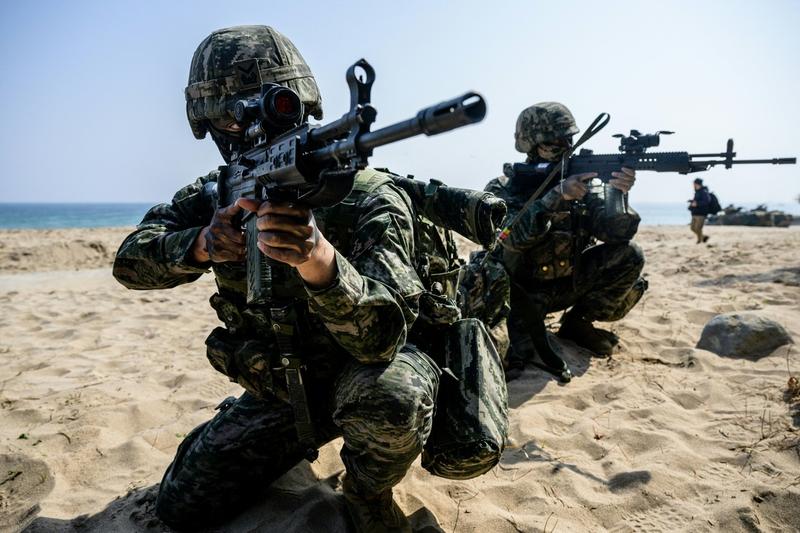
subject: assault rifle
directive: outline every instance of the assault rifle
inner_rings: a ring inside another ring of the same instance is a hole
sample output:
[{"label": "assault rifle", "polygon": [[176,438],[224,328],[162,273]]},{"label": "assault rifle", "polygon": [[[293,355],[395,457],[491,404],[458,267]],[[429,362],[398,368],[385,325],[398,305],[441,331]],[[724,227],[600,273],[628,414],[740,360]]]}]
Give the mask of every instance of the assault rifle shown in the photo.
[{"label": "assault rifle", "polygon": [[[659,145],[661,135],[670,135],[672,131],[659,131],[654,134],[643,135],[637,130],[631,130],[630,135],[616,134],[612,137],[620,138],[619,154],[594,154],[592,150],[582,148],[577,155],[573,155],[565,162],[562,175],[566,177],[570,175],[589,172],[597,172],[599,179],[606,183],[612,178],[611,173],[620,171],[621,167],[627,167],[639,171],[672,172],[683,174],[705,171],[717,165],[723,165],[727,170],[738,164],[796,164],[796,158],[784,158],[737,160],[733,147],[733,139],[728,140],[725,152],[693,154],[686,152],[647,152],[647,149]],[[505,175],[510,178],[516,177],[545,179],[560,162],[535,164],[519,163],[506,163],[503,170]],[[624,209],[624,195],[618,190],[612,187],[606,187],[606,208]]]},{"label": "assault rifle", "polygon": [[[324,125],[312,125],[303,121],[304,113],[302,102],[297,94],[289,88],[274,84],[263,84],[260,97],[236,102],[234,112],[235,118],[245,131],[245,138],[256,145],[241,154],[235,154],[232,164],[222,168],[217,187],[218,206],[229,206],[241,197],[264,200],[268,199],[301,203],[313,208],[331,206],[341,202],[352,190],[356,172],[365,168],[375,148],[421,134],[434,135],[481,121],[486,114],[486,105],[482,96],[474,92],[422,109],[413,117],[374,131],[369,130],[378,113],[370,103],[375,71],[366,60],[361,59],[348,68],[345,77],[350,90],[350,109],[341,118]],[[257,247],[256,218],[251,214],[244,218],[247,253],[247,303],[264,304],[270,300],[270,279],[269,262]],[[267,132],[274,134],[276,130],[284,132],[268,139]]]}]

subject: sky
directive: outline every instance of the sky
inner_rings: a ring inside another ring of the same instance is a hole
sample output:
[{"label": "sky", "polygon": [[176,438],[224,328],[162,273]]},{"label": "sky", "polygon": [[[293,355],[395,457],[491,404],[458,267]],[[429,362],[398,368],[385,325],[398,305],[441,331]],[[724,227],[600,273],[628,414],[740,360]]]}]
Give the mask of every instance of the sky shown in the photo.
[{"label": "sky", "polygon": [[[373,129],[413,116],[419,109],[473,89],[487,99],[488,112],[484,122],[438,136],[411,139],[376,150],[370,164],[423,179],[437,178],[452,186],[480,188],[502,172],[502,163],[524,160],[514,149],[514,126],[520,110],[539,101],[559,101],[569,106],[582,130],[601,112],[610,112],[612,122],[586,145],[599,153],[616,152],[615,132],[671,130],[677,133],[663,139],[659,149],[700,153],[724,151],[726,140],[733,137],[738,155],[744,158],[795,157],[800,154],[800,1],[783,1],[539,1],[449,2],[406,0],[402,2],[126,1],[31,1],[0,4],[0,109],[6,124],[0,130],[0,202],[167,202],[176,190],[223,163],[211,140],[195,141],[186,122],[184,94],[191,57],[198,43],[214,29],[241,24],[269,24],[291,38],[314,72],[321,89],[327,122],[344,114],[349,100],[344,74],[348,66],[364,56],[378,72],[371,96],[379,115]],[[745,166],[708,171],[701,175],[723,203],[790,202],[800,194],[800,168],[793,166]],[[692,176],[640,172],[630,202],[681,202],[690,197]]]}]

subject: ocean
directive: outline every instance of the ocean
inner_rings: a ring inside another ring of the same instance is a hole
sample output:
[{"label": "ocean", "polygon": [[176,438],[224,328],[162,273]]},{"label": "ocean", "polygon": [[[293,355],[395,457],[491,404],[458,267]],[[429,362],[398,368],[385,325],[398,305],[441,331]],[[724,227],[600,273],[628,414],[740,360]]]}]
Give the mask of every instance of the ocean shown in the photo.
[{"label": "ocean", "polygon": [[[115,203],[66,203],[62,204],[0,203],[0,229],[42,229],[96,227],[131,227],[139,222],[152,204]],[[643,225],[688,225],[689,215],[685,203],[634,203],[634,208],[640,213]],[[784,204],[770,204],[769,209],[781,209],[800,217],[800,204]],[[746,207],[755,207],[755,203]]]}]

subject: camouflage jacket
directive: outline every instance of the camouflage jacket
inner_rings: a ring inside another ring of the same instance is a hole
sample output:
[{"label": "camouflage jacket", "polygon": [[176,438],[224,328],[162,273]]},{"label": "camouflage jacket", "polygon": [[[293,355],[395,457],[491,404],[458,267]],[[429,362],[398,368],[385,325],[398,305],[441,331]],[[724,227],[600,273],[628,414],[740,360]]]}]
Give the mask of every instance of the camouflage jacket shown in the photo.
[{"label": "camouflage jacket", "polygon": [[589,192],[581,203],[563,200],[557,188],[552,188],[520,212],[536,186],[523,180],[502,176],[489,182],[485,190],[506,201],[508,210],[504,225],[516,219],[507,238],[495,253],[495,257],[503,262],[512,277],[521,281],[545,281],[572,276],[576,266],[576,256],[597,240],[605,242],[623,242],[631,239],[638,228],[639,216],[631,208],[627,214],[610,217],[606,215],[604,200]]},{"label": "camouflage jacket", "polygon": [[[329,209],[316,209],[314,214],[321,231],[335,247],[343,232],[347,231],[347,249],[336,249],[338,276],[331,286],[322,290],[313,290],[305,286],[294,269],[287,267],[273,270],[273,286],[279,288],[282,302],[292,302],[293,341],[297,355],[318,362],[316,370],[325,374],[337,372],[344,361],[351,356],[364,363],[390,361],[405,342],[408,332],[416,318],[423,287],[412,265],[414,247],[412,215],[402,191],[390,183],[352,201],[358,214],[354,228],[341,228],[335,220],[326,220]],[[204,193],[209,183],[216,181],[219,172],[215,171],[177,192],[170,204],[159,204],[150,209],[135,231],[126,238],[117,253],[113,271],[117,280],[130,289],[163,289],[194,281],[211,268],[215,274],[218,291],[210,300],[226,327],[226,332],[214,331],[208,341],[210,358],[215,367],[229,376],[237,372],[212,359],[212,345],[221,338],[226,342],[235,340],[233,351],[250,341],[259,342],[258,353],[275,352],[274,322],[267,310],[245,304],[246,284],[244,263],[193,264],[188,254],[200,230],[210,222],[214,212],[214,197]]]}]

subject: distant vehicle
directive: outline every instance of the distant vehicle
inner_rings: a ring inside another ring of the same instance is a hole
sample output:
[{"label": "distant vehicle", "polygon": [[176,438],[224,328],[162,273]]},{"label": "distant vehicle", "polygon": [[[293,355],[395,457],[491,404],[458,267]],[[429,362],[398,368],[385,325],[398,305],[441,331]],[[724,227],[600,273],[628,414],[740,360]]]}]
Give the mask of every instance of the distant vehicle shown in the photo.
[{"label": "distant vehicle", "polygon": [[772,227],[789,227],[793,222],[794,218],[792,214],[777,210],[769,210],[766,205],[760,205],[751,210],[746,210],[741,207],[734,207],[732,204],[724,208],[723,212],[715,215],[708,216],[708,224],[719,225],[732,225],[749,226]]}]

